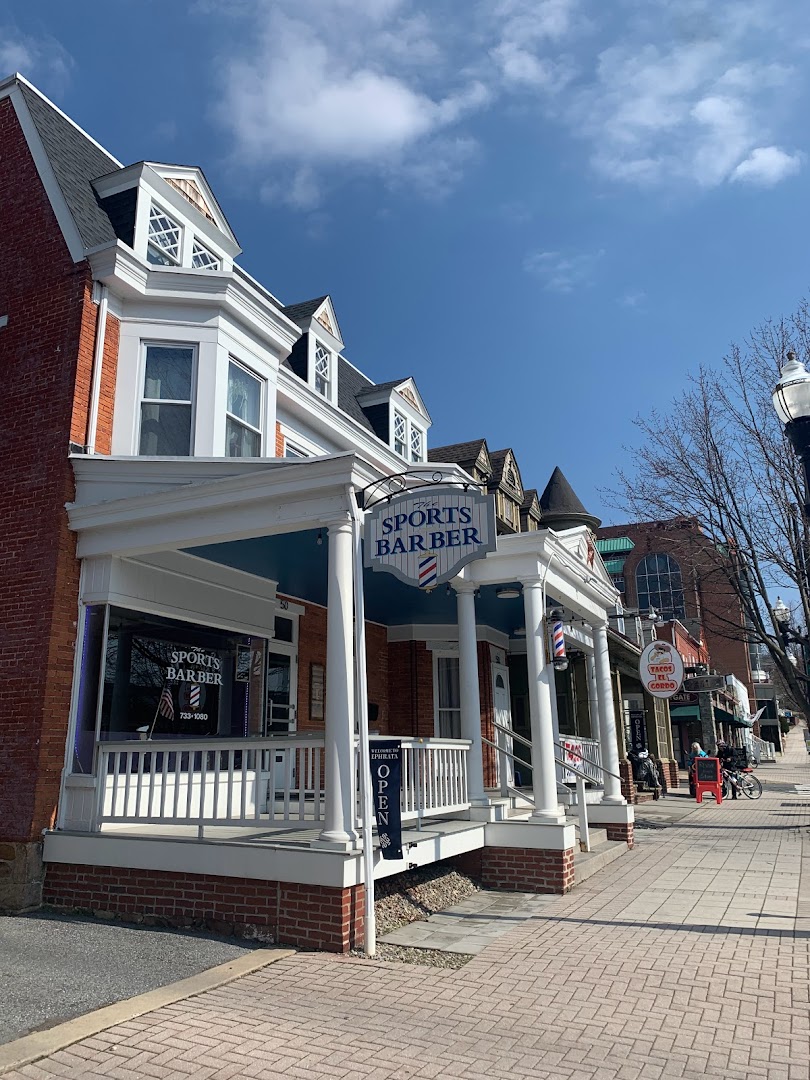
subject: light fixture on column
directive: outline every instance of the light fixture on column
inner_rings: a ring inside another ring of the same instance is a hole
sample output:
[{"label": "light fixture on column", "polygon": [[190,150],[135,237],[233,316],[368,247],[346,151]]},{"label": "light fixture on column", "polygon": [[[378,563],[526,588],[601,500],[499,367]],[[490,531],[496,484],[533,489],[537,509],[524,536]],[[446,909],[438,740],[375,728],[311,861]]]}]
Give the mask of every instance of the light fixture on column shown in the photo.
[{"label": "light fixture on column", "polygon": [[521,595],[519,587],[515,586],[506,586],[496,589],[496,597],[500,599],[512,599],[517,598]]},{"label": "light fixture on column", "polygon": [[323,543],[322,529],[319,529],[317,533],[316,540],[316,544],[320,547]]},{"label": "light fixture on column", "polygon": [[656,624],[661,621],[662,621],[662,617],[656,610],[652,605],[644,617],[652,624]]},{"label": "light fixture on column", "polygon": [[526,630],[525,626],[519,626],[512,631],[512,636],[517,637],[526,637]]}]

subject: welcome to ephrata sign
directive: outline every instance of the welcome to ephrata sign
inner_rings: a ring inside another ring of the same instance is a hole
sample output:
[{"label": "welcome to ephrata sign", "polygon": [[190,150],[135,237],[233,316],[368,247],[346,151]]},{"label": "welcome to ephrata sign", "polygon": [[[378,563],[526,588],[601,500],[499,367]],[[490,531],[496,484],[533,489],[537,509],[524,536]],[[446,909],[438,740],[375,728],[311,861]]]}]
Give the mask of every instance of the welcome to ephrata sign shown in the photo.
[{"label": "welcome to ephrata sign", "polygon": [[430,589],[452,578],[469,562],[482,558],[496,547],[496,530],[493,498],[477,491],[445,486],[436,486],[411,492],[375,506],[366,517],[364,531],[365,565],[376,571],[389,572],[405,583],[424,589]]}]

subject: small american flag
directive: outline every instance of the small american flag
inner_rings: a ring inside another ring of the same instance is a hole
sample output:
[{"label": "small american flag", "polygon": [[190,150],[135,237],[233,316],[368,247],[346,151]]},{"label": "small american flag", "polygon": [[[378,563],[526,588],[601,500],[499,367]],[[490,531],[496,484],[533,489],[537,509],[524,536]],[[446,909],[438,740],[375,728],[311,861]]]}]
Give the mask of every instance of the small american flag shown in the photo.
[{"label": "small american flag", "polygon": [[162,716],[170,720],[174,720],[174,707],[172,695],[170,689],[164,685],[159,701],[158,708],[158,713]]}]

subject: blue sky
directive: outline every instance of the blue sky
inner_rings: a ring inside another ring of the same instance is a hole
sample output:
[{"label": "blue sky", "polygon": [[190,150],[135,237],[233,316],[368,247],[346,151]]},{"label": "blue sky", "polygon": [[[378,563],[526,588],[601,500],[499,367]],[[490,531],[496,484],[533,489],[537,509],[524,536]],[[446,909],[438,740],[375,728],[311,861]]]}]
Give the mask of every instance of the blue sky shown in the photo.
[{"label": "blue sky", "polygon": [[330,292],[351,360],[377,381],[413,374],[433,415],[432,445],[485,436],[491,448],[514,447],[526,486],[541,487],[559,464],[590,510],[621,521],[600,494],[635,436],[630,420],[654,406],[662,411],[700,362],[715,362],[758,321],[792,310],[810,281],[806,252],[810,7],[801,0],[146,0],[113,0],[102,6],[53,0],[0,0],[0,76],[19,69],[124,163],[144,159],[202,165],[244,249],[242,264],[287,303]]}]

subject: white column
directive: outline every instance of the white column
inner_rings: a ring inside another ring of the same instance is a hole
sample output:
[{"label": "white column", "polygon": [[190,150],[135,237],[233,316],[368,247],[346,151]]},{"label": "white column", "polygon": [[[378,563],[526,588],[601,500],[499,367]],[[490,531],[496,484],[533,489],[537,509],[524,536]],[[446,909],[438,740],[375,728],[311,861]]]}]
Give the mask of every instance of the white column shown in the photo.
[{"label": "white column", "polygon": [[591,737],[597,741],[601,741],[600,732],[599,707],[594,657],[592,653],[585,653],[587,691],[591,731]]},{"label": "white column", "polygon": [[610,668],[607,629],[605,624],[593,627],[594,641],[594,658],[597,687],[601,754],[602,764],[605,769],[603,803],[624,804],[619,776],[619,762],[614,705]]},{"label": "white column", "polygon": [[472,743],[468,755],[468,794],[471,803],[480,805],[485,801],[478,660],[475,602],[475,586],[467,581],[453,584],[457,594],[461,736]]},{"label": "white column", "polygon": [[[552,718],[553,737],[555,745],[554,750],[557,758],[561,758],[560,743],[561,739],[559,723],[559,718],[556,685],[556,670],[551,662],[548,666],[549,680],[549,689]],[[555,763],[555,776],[560,784],[563,780],[563,768],[559,763]]]},{"label": "white column", "polygon": [[353,552],[351,519],[348,515],[328,524],[326,699],[325,708],[324,827],[319,837],[320,841],[345,845],[354,843],[358,837],[353,827],[355,815],[354,694],[353,663]]},{"label": "white column", "polygon": [[527,659],[532,756],[533,793],[535,805],[530,821],[546,824],[564,824],[565,818],[557,797],[553,715],[551,699],[551,667],[546,661],[546,631],[543,579],[534,578],[523,581],[523,588],[527,649]]}]

